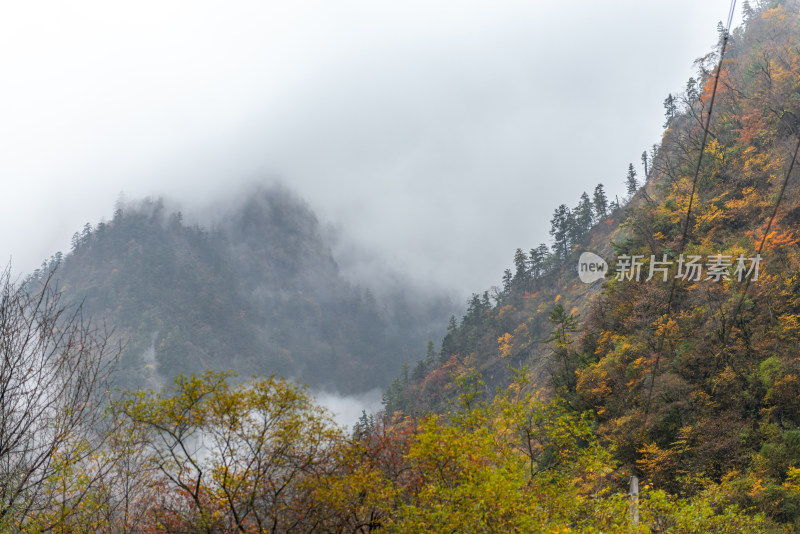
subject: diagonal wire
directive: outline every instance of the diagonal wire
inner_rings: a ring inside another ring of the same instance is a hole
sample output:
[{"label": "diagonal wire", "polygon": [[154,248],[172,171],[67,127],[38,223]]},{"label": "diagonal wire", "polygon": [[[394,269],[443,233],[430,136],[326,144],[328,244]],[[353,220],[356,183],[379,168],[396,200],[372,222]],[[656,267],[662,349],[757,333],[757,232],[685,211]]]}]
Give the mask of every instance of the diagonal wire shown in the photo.
[{"label": "diagonal wire", "polygon": [[[709,133],[711,118],[723,62],[729,38],[736,0],[731,0],[725,34],[724,34],[711,97],[698,159],[693,178],[690,197],[678,252],[680,256],[685,249],[690,222],[692,209],[704,153]],[[662,334],[659,339],[658,347],[656,353],[656,360],[654,364],[644,411],[644,427],[646,424],[650,409],[654,384],[664,344],[664,335]],[[677,282],[677,278],[673,277],[665,314],[669,314],[672,309]]]},{"label": "diagonal wire", "polygon": [[[793,156],[783,181],[780,191],[770,218],[756,253],[756,258],[760,258],[762,252],[770,230],[775,219],[786,189],[800,149],[800,136],[794,150]],[[747,277],[744,288],[731,318],[730,327],[732,328],[735,323],[736,317],[740,312],[752,279],[752,277]],[[730,328],[726,327],[723,319],[723,342],[721,352],[724,350],[727,344],[728,335]]]}]

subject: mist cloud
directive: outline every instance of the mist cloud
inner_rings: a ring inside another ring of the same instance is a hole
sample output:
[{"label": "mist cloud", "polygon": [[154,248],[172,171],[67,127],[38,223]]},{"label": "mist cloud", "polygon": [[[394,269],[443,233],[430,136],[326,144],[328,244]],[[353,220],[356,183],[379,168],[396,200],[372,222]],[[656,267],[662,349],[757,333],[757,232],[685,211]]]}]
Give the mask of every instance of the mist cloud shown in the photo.
[{"label": "mist cloud", "polygon": [[336,393],[323,391],[314,393],[313,396],[317,404],[326,408],[332,412],[335,420],[338,425],[346,427],[351,430],[363,413],[374,414],[382,410],[382,391],[378,388],[356,395],[343,395]]},{"label": "mist cloud", "polygon": [[366,2],[146,1],[125,5],[86,0],[75,2],[8,3],[0,9],[0,166],[5,200],[0,215],[0,259],[13,256],[16,270],[33,270],[45,256],[68,247],[69,237],[86,222],[109,218],[119,191],[130,197],[165,194],[188,205],[207,206],[247,183],[282,180],[353,243],[341,249],[368,248],[408,275],[467,293],[497,283],[515,248],[548,241],[549,219],[556,204],[577,202],[580,192],[602,181],[610,194],[621,193],[626,164],[659,139],[665,93],[680,89],[692,73],[691,62],[713,45],[715,23],[727,14],[728,2],[507,2]]}]

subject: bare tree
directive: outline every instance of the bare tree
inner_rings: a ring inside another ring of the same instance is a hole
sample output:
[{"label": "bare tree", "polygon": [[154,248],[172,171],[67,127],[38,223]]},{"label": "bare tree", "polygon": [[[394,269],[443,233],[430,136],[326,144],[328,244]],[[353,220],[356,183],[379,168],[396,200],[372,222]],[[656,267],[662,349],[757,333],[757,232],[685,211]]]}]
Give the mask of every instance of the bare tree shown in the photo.
[{"label": "bare tree", "polygon": [[19,529],[34,517],[55,520],[54,508],[66,514],[87,491],[87,484],[68,493],[53,490],[60,475],[94,454],[102,444],[102,434],[99,430],[109,390],[108,381],[120,350],[109,351],[109,333],[95,329],[84,317],[80,306],[65,305],[51,272],[21,283],[12,278],[10,266],[0,273],[0,530]]}]

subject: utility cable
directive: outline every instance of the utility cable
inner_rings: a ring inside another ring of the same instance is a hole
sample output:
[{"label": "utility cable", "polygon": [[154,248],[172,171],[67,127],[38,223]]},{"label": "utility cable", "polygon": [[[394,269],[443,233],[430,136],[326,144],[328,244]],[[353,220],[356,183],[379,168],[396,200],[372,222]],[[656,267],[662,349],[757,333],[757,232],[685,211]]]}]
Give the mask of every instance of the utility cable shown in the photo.
[{"label": "utility cable", "polygon": [[[731,0],[726,29],[722,43],[710,101],[698,159],[693,178],[690,197],[678,251],[679,257],[683,252],[686,245],[693,204],[704,153],[709,133],[712,114],[726,49],[728,44],[736,0]],[[653,368],[644,411],[644,421],[645,427],[649,414],[654,384],[664,344],[664,333],[660,337]],[[671,313],[677,282],[677,277],[673,277],[665,314]]]}]

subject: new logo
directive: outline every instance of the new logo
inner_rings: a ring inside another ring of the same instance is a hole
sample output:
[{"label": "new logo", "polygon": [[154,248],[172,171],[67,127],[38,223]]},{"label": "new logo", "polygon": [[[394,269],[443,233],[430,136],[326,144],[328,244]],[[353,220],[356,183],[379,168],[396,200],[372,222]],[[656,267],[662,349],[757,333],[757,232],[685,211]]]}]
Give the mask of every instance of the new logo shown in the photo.
[{"label": "new logo", "polygon": [[608,264],[602,257],[590,252],[583,252],[580,256],[578,262],[578,274],[581,281],[588,284],[604,278],[608,270]]}]

